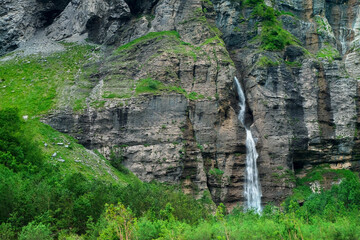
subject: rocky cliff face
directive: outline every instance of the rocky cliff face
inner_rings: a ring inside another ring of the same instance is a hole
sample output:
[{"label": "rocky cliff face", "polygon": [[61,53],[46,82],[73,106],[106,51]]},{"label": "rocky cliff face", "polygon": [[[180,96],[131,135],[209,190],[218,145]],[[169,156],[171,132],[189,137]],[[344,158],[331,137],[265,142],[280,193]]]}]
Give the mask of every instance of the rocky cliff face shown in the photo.
[{"label": "rocky cliff face", "polygon": [[[72,135],[88,148],[97,149],[107,156],[121,158],[126,166],[144,181],[156,180],[181,184],[185,192],[201,198],[208,191],[215,202],[224,202],[230,207],[243,202],[243,191],[246,153],[245,146],[245,131],[237,119],[238,108],[237,97],[233,88],[233,77],[237,75],[244,87],[247,100],[247,122],[257,140],[259,174],[263,192],[263,201],[279,202],[290,193],[294,185],[294,171],[325,163],[357,169],[360,161],[358,130],[360,122],[359,106],[360,54],[360,10],[358,1],[231,1],[227,0],[199,1],[157,0],[149,1],[99,0],[45,1],[9,1],[0,6],[0,54],[12,50],[41,29],[52,40],[76,39],[81,36],[106,47],[96,63],[84,67],[73,85],[59,90],[58,107],[42,119],[58,130]],[[275,50],[264,44],[268,39],[273,39]],[[270,22],[276,30],[269,33],[266,27]]]},{"label": "rocky cliff face", "polygon": [[260,177],[264,193],[264,200],[280,199],[293,188],[292,171],[324,163],[337,164],[347,162],[356,170],[358,163],[357,131],[358,113],[358,83],[359,77],[356,65],[359,58],[358,42],[358,30],[355,26],[359,23],[358,2],[285,2],[276,1],[268,5],[280,11],[290,11],[280,14],[278,18],[286,29],[297,38],[301,47],[289,46],[278,52],[256,51],[259,47],[257,41],[252,41],[253,37],[261,34],[261,17],[259,26],[254,27],[254,16],[248,6],[240,3],[232,3],[228,1],[218,1],[215,5],[218,17],[217,24],[223,33],[226,44],[245,86],[250,111],[253,117],[252,127],[259,138],[258,142]]}]

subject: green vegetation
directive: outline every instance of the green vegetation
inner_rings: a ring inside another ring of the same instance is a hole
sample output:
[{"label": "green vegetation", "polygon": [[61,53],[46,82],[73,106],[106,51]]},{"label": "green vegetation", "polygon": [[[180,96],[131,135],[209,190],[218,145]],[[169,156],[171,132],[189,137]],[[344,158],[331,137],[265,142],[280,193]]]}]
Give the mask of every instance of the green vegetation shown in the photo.
[{"label": "green vegetation", "polygon": [[302,65],[300,62],[296,61],[293,62],[289,61],[285,61],[285,64],[291,67],[301,67]]},{"label": "green vegetation", "polygon": [[253,7],[253,14],[252,12],[253,17],[259,17],[261,21],[261,33],[259,37],[255,37],[260,39],[262,49],[271,51],[282,50],[285,46],[290,45],[297,45],[298,40],[290,33],[283,28],[281,22],[277,18],[278,16],[283,14],[266,5],[263,0],[245,0],[245,6],[249,6]]},{"label": "green vegetation", "polygon": [[213,6],[213,2],[212,4],[211,0],[203,0],[201,1],[211,6]]},{"label": "green vegetation", "polygon": [[341,59],[340,55],[337,49],[333,47],[329,44],[328,43],[322,48],[321,48],[317,54],[318,59],[319,58],[323,58],[326,59],[330,62],[331,62],[337,59]]},{"label": "green vegetation", "polygon": [[165,89],[165,87],[163,83],[159,81],[151,79],[152,78],[146,78],[148,79],[143,79],[138,82],[135,90],[137,94],[144,93],[155,93],[161,90]]},{"label": "green vegetation", "polygon": [[278,66],[279,64],[279,62],[277,61],[273,61],[269,58],[265,56],[261,56],[258,61],[258,63],[257,61],[258,66],[263,67],[267,67]]},{"label": "green vegetation", "polygon": [[317,15],[315,16],[314,17],[315,21],[317,25],[317,34],[322,37],[325,37],[332,33],[332,29],[329,23],[324,19],[327,19],[318,15]]},{"label": "green vegetation", "polygon": [[180,39],[180,36],[178,32],[174,31],[164,31],[160,32],[152,32],[142,37],[136,39],[130,42],[119,47],[116,51],[116,53],[120,53],[118,52],[129,49],[135,46],[140,43],[144,42],[161,37],[170,36]]},{"label": "green vegetation", "polygon": [[285,11],[280,11],[280,15],[288,15],[294,17],[296,16],[291,12]]},{"label": "green vegetation", "polygon": [[[56,92],[61,92],[65,89],[76,84],[83,89],[82,93],[72,97],[71,102],[66,102],[66,104],[71,104],[76,108],[81,109],[87,95],[87,90],[91,85],[88,80],[80,79],[75,79],[78,71],[87,71],[81,66],[89,62],[95,50],[95,46],[83,45],[77,45],[65,44],[66,51],[52,54],[46,57],[35,55],[21,58],[17,57],[11,60],[0,62],[0,92],[1,98],[0,105],[0,109],[11,107],[19,107],[20,113],[24,115],[28,115],[32,116],[46,113],[62,101]],[[78,100],[78,104],[74,104]]]},{"label": "green vegetation", "polygon": [[154,94],[166,91],[169,92],[175,92],[181,94],[182,94],[187,98],[191,100],[203,99],[206,97],[203,95],[199,94],[195,92],[188,93],[183,89],[181,87],[173,86],[167,86],[162,83],[162,82],[148,78],[147,79],[143,79],[139,80],[136,86],[135,92],[138,94],[145,93],[152,93]]},{"label": "green vegetation", "polygon": [[[125,185],[123,181],[116,182],[106,178],[95,178],[96,173],[87,176],[74,168],[70,170],[62,169],[61,165],[54,163],[55,159],[46,162],[47,153],[41,149],[39,144],[34,140],[40,137],[28,130],[29,124],[33,127],[32,123],[22,121],[18,116],[15,109],[0,110],[0,139],[1,143],[0,154],[0,236],[4,239],[12,239],[16,234],[19,239],[52,239],[56,237],[82,234],[92,236],[99,237],[99,233],[104,234],[111,225],[111,211],[118,211],[118,207],[112,209],[113,205],[106,206],[105,204],[115,204],[119,202],[133,209],[132,213],[136,217],[146,216],[150,219],[162,219],[162,211],[168,203],[179,207],[171,213],[179,220],[194,223],[207,216],[203,206],[174,187],[169,187],[159,184],[143,184],[129,173],[125,174],[117,173],[118,176],[125,176],[121,179],[126,179]],[[40,131],[48,131],[48,137],[58,140],[62,135],[48,129],[44,129]],[[64,152],[58,151],[59,155],[65,159]],[[70,151],[76,151],[77,146],[72,146]],[[66,150],[70,147],[61,146]],[[24,139],[23,134],[29,136]]]},{"label": "green vegetation", "polygon": [[221,176],[225,173],[224,172],[217,168],[212,168],[211,170],[210,168],[209,174],[212,175],[217,176]]},{"label": "green vegetation", "polygon": [[31,172],[38,171],[42,166],[43,162],[43,158],[38,148],[36,143],[33,142],[30,136],[26,134],[23,126],[18,116],[16,109],[7,109],[0,112],[0,163],[16,172],[21,171],[27,171]]},{"label": "green vegetation", "polygon": [[223,47],[225,47],[225,44],[223,40],[217,35],[218,36],[216,36],[212,38],[206,39],[202,44],[202,45],[206,45],[211,43],[215,43]]}]

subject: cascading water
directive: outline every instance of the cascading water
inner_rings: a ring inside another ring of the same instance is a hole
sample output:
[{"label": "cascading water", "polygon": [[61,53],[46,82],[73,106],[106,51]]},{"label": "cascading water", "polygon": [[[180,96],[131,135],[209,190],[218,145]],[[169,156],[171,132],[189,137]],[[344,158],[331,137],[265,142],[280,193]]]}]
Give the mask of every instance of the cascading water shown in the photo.
[{"label": "cascading water", "polygon": [[245,124],[245,105],[246,107],[245,97],[244,93],[238,80],[235,76],[234,79],[237,91],[239,98],[239,103],[240,111],[238,115],[238,118],[246,130],[246,148],[247,152],[246,159],[246,174],[245,191],[246,205],[246,209],[253,209],[259,213],[262,211],[261,204],[261,195],[262,197],[258,175],[257,165],[256,163],[258,156],[256,149],[255,142],[252,135],[251,131]]}]

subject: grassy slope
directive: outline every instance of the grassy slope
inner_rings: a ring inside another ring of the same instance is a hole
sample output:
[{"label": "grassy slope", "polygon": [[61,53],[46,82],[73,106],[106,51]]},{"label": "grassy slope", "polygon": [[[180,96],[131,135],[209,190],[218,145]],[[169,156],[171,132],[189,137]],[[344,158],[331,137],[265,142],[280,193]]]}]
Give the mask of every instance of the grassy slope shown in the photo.
[{"label": "grassy slope", "polygon": [[57,100],[57,92],[66,86],[75,85],[78,73],[82,71],[82,66],[86,63],[90,62],[94,50],[94,46],[86,45],[78,45],[66,44],[66,51],[52,54],[46,57],[39,55],[33,55],[25,57],[18,57],[4,62],[0,62],[0,91],[1,97],[0,108],[11,107],[18,107],[21,114],[33,116],[46,113],[55,106]]},{"label": "grassy slope", "polygon": [[[22,116],[28,115],[28,119],[26,123],[26,128],[31,131],[42,148],[46,157],[52,164],[61,166],[61,170],[65,174],[73,172],[81,172],[90,178],[95,177],[106,180],[113,181],[119,181],[125,183],[135,179],[135,176],[122,174],[112,167],[106,159],[99,154],[97,155],[78,144],[76,140],[55,130],[39,121],[40,116],[55,108],[60,101],[59,97],[57,93],[78,83],[79,79],[79,75],[82,71],[82,66],[87,63],[94,61],[94,46],[86,45],[81,45],[65,44],[66,51],[52,54],[48,56],[34,55],[23,57],[17,57],[11,60],[5,61],[0,61],[0,109],[4,109],[10,107],[18,108]],[[84,96],[79,95],[78,99],[74,99],[74,104],[79,101],[84,101]],[[55,157],[52,156],[56,153]]]}]

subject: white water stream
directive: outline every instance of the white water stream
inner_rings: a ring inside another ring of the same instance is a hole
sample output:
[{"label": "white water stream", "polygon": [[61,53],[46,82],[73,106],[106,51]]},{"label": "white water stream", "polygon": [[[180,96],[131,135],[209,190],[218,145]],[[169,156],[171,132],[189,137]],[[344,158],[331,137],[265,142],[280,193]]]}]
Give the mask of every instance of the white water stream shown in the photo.
[{"label": "white water stream", "polygon": [[262,197],[261,191],[260,184],[258,176],[257,164],[256,163],[258,156],[256,149],[255,141],[254,140],[251,131],[245,124],[245,110],[246,102],[244,93],[238,80],[235,76],[234,78],[235,82],[237,91],[239,98],[239,103],[240,111],[238,115],[238,118],[246,130],[246,149],[247,153],[246,158],[246,173],[245,190],[244,195],[246,199],[246,209],[252,209],[259,213],[262,211],[261,204],[261,195]]}]

